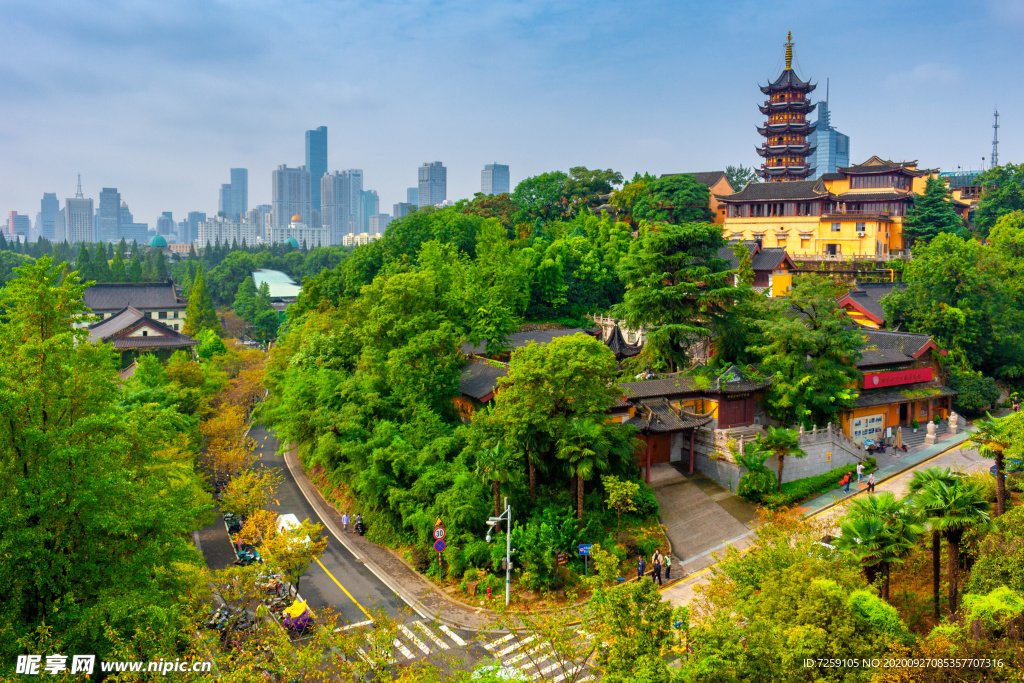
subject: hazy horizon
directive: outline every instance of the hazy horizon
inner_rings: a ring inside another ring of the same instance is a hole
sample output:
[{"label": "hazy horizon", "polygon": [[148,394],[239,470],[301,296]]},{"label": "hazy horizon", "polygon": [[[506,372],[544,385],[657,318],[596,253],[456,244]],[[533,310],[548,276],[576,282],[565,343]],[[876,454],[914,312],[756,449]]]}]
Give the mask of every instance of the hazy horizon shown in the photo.
[{"label": "hazy horizon", "polygon": [[824,99],[826,79],[830,79],[832,124],[851,138],[851,163],[876,155],[948,170],[978,168],[991,151],[993,106],[1000,107],[1000,162],[1022,162],[1021,104],[1014,50],[1024,33],[1024,3],[991,0],[965,12],[963,3],[937,2],[918,8],[871,1],[853,6],[836,2],[718,3],[507,2],[496,5],[447,2],[178,2],[10,2],[0,10],[8,31],[0,77],[4,93],[0,209],[35,216],[43,192],[56,192],[60,201],[73,196],[78,172],[86,195],[96,200],[102,187],[117,187],[138,221],[154,225],[159,212],[171,210],[178,221],[191,209],[216,214],[218,191],[233,166],[249,169],[249,206],[271,202],[271,172],[280,164],[304,164],[304,131],[324,124],[329,128],[329,169],[362,168],[365,188],[377,190],[385,214],[415,184],[418,165],[440,159],[448,169],[448,199],[469,197],[480,188],[480,173],[485,163],[509,164],[512,187],[525,177],[578,165],[619,170],[622,174],[717,170],[729,165],[757,166],[759,84],[779,74],[786,31],[793,30],[798,73],[820,84],[812,99]]}]

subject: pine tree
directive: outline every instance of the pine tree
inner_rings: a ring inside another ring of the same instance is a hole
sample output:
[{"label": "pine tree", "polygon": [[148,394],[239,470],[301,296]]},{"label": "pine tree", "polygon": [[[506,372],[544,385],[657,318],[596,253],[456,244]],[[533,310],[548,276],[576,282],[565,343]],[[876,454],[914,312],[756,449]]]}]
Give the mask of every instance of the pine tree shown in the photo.
[{"label": "pine tree", "polygon": [[125,237],[122,237],[117,247],[117,248],[121,253],[123,259],[127,253],[128,247]]},{"label": "pine tree", "polygon": [[156,254],[155,263],[156,280],[165,281],[168,276],[168,266],[162,250],[157,250]]},{"label": "pine tree", "polygon": [[135,283],[141,283],[143,280],[143,268],[137,250],[133,254],[131,262],[128,269],[128,281]]},{"label": "pine tree", "polygon": [[268,283],[264,280],[259,288],[255,303],[254,324],[256,328],[257,337],[262,341],[266,341],[276,336],[280,321],[278,313],[273,308]]},{"label": "pine tree", "polygon": [[903,222],[904,235],[926,243],[941,233],[952,233],[964,238],[969,236],[967,228],[952,203],[951,194],[944,180],[936,177],[927,180],[925,194],[915,197],[914,204]]},{"label": "pine tree", "polygon": [[109,264],[106,257],[106,252],[102,244],[96,243],[92,259],[92,263],[94,276],[97,282],[112,282],[112,276]]},{"label": "pine tree", "polygon": [[203,329],[210,329],[220,335],[221,327],[206,286],[204,273],[201,265],[200,265],[189,293],[189,301],[186,311],[186,318],[183,330],[185,334],[194,335]]},{"label": "pine tree", "polygon": [[3,236],[2,232],[0,232],[0,250],[6,250],[8,249],[8,245],[6,240]]},{"label": "pine tree", "polygon": [[254,323],[255,319],[257,298],[257,289],[251,276],[247,276],[239,286],[234,301],[234,309],[236,314],[243,319],[250,323]]},{"label": "pine tree", "polygon": [[233,251],[238,249],[238,244],[237,237],[234,237],[232,241],[231,248],[232,252]]},{"label": "pine tree", "polygon": [[90,254],[86,243],[81,243],[75,263],[75,268],[78,272],[80,278],[83,282],[94,281],[93,271]]},{"label": "pine tree", "polygon": [[124,242],[122,239],[122,244],[119,244],[115,251],[111,265],[111,277],[113,282],[123,283],[127,281],[127,269],[123,254],[122,246]]},{"label": "pine tree", "polygon": [[106,257],[109,262],[113,257],[113,244],[108,242],[106,245]]},{"label": "pine tree", "polygon": [[155,265],[155,254],[153,249],[147,249],[143,269],[143,281],[149,282],[157,280]]},{"label": "pine tree", "polygon": [[190,260],[196,260],[198,257],[195,246],[194,244],[190,244],[190,248],[188,258]]}]

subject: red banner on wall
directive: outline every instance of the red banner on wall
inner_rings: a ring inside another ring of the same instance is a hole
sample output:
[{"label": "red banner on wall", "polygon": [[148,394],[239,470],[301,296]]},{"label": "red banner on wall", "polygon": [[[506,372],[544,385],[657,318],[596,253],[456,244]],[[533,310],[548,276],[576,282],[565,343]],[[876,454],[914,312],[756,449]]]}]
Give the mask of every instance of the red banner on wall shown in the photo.
[{"label": "red banner on wall", "polygon": [[933,369],[929,367],[924,368],[915,368],[904,370],[890,372],[872,373],[866,373],[863,377],[863,388],[868,389],[931,381],[933,378]]}]

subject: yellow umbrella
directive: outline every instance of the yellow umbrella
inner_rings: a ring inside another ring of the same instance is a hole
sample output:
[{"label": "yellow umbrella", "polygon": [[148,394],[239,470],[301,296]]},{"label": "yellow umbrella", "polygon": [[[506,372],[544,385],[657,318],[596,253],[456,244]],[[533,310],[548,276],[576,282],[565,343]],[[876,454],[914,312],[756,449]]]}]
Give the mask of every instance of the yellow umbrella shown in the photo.
[{"label": "yellow umbrella", "polygon": [[283,611],[289,617],[294,619],[300,617],[304,612],[309,611],[310,616],[314,616],[312,612],[308,607],[307,604],[297,599],[294,603]]}]

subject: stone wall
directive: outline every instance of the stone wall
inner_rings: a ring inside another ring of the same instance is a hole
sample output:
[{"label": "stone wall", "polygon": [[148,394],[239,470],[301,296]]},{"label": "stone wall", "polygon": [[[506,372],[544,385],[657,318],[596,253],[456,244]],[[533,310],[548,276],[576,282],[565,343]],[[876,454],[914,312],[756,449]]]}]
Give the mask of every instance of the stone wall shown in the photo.
[{"label": "stone wall", "polygon": [[[810,431],[801,431],[800,443],[807,456],[803,458],[787,458],[784,464],[783,483],[818,475],[842,466],[865,460],[868,454],[847,437],[838,425],[828,425],[824,428],[816,428]],[[708,429],[698,429],[695,438],[695,468],[720,484],[734,491],[746,469],[734,461],[728,449],[729,440],[734,441],[737,449],[763,431],[759,424],[748,427],[716,430]],[[777,471],[777,458],[770,457],[765,460],[765,466],[774,472]]]}]

